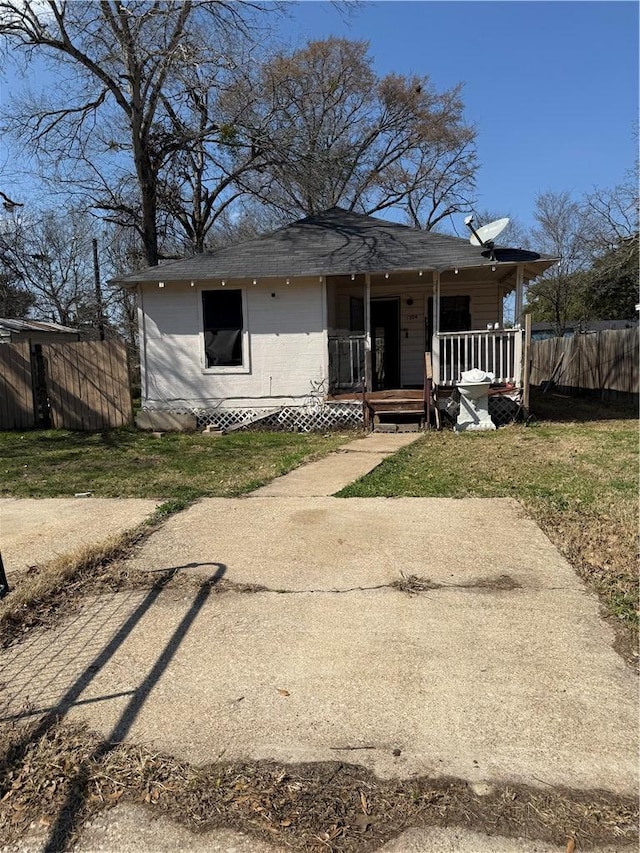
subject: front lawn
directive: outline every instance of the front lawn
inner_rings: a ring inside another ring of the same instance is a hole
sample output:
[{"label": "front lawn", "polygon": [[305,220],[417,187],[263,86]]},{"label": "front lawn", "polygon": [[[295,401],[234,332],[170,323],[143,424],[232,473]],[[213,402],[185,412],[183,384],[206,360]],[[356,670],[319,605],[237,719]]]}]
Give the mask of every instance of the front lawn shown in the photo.
[{"label": "front lawn", "polygon": [[[534,410],[546,417],[533,426],[515,425],[494,432],[459,435],[449,431],[427,433],[422,440],[384,461],[376,470],[339,493],[343,497],[398,496],[439,497],[512,497],[519,500],[586,582],[601,596],[608,612],[623,627],[625,656],[634,659],[638,614],[637,530],[638,526],[638,423],[630,412],[554,396],[534,401]],[[606,415],[618,415],[617,419],[606,419]]]},{"label": "front lawn", "polygon": [[166,433],[160,438],[130,429],[121,429],[95,433],[84,433],[59,430],[0,433],[0,496],[31,497],[71,496],[80,492],[91,492],[94,497],[123,497],[156,498],[184,501],[203,496],[229,497],[244,493],[290,470],[308,459],[331,451],[354,436],[346,433],[317,434],[275,433],[234,433],[220,437],[204,437],[200,434]]}]

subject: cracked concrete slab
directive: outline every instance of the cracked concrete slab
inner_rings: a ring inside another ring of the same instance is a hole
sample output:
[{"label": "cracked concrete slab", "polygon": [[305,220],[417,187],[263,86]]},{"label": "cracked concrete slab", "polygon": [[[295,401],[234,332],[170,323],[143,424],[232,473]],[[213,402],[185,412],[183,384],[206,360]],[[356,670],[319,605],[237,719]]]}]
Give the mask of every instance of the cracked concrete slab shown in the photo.
[{"label": "cracked concrete slab", "polygon": [[3,561],[11,582],[12,573],[21,572],[34,565],[41,565],[90,545],[95,545],[138,525],[151,515],[160,503],[156,500],[138,499],[103,499],[83,498],[23,499],[7,498],[0,499],[0,522],[1,544]]},{"label": "cracked concrete slab", "polygon": [[334,494],[352,482],[368,473],[380,464],[386,457],[420,438],[420,434],[372,434],[345,444],[337,451],[319,460],[304,465],[260,488],[251,493],[250,497],[293,497],[326,496]]},{"label": "cracked concrete slab", "polygon": [[225,580],[296,591],[346,589],[392,583],[404,576],[417,575],[442,584],[470,583],[506,575],[516,584],[532,589],[553,588],[570,590],[581,596],[585,589],[572,569],[536,525],[513,499],[381,498],[338,499],[329,497],[272,499],[255,497],[250,499],[204,499],[167,521],[128,563],[130,569],[158,571],[186,565],[188,573],[210,575],[212,562],[225,566]]},{"label": "cracked concrete slab", "polygon": [[199,765],[218,760],[355,761],[384,778],[456,776],[473,782],[524,782],[532,785],[604,790],[633,795],[637,785],[637,698],[635,680],[611,647],[612,631],[598,619],[597,602],[588,594],[567,599],[553,591],[523,590],[491,592],[444,588],[413,596],[391,589],[349,593],[220,593],[205,587],[199,590],[133,591],[97,597],[69,622],[4,652],[0,677],[5,685],[5,719],[27,707],[67,711],[69,720],[84,721],[110,739],[137,742]]}]

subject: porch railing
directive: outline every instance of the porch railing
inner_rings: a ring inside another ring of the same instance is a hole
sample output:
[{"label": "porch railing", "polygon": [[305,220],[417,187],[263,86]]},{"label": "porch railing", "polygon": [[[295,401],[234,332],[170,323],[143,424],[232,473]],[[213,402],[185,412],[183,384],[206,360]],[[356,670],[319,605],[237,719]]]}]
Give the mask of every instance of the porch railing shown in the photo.
[{"label": "porch railing", "polygon": [[350,335],[348,336],[329,336],[328,340],[329,352],[329,387],[331,392],[352,390],[361,387],[362,380],[365,375],[365,335]]},{"label": "porch railing", "polygon": [[441,385],[451,386],[460,379],[461,372],[476,368],[495,374],[495,383],[512,383],[520,387],[522,379],[522,356],[524,331],[520,329],[503,329],[497,330],[453,332],[434,335],[432,355],[434,381]]}]

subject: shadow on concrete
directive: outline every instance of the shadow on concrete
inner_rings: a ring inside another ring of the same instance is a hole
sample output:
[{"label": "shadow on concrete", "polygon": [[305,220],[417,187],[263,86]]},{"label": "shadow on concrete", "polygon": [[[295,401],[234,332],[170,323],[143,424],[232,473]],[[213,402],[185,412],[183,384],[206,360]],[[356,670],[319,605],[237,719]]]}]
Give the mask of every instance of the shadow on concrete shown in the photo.
[{"label": "shadow on concrete", "polygon": [[[106,740],[87,758],[74,774],[68,796],[51,831],[43,853],[56,853],[67,848],[70,838],[87,797],[91,764],[105,755],[126,737],[149,695],[166,669],[215,586],[223,578],[227,567],[222,563],[195,564],[163,570],[162,574],[135,607],[112,637],[88,663],[59,700],[48,710],[41,721],[26,739],[14,746],[4,760],[12,765],[24,757],[31,744],[39,740],[55,722],[62,717],[74,706],[86,704],[80,697],[97,674],[110,660],[157,600],[168,583],[180,569],[206,565],[216,566],[215,572],[201,583],[191,604],[143,681],[133,690],[118,695],[129,695],[130,699]],[[39,712],[28,710],[4,719],[19,719]],[[86,702],[115,698],[115,694],[91,699]]]}]

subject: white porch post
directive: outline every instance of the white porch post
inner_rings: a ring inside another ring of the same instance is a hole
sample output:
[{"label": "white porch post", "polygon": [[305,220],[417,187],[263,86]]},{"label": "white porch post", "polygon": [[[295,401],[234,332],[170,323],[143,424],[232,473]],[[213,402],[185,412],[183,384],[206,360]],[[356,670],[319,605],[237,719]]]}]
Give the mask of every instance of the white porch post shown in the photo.
[{"label": "white porch post", "polygon": [[372,354],[371,331],[371,278],[368,272],[365,277],[364,308],[365,355],[365,391],[372,391]]},{"label": "white porch post", "polygon": [[321,308],[323,319],[323,351],[324,355],[322,369],[322,379],[324,387],[326,387],[326,395],[328,395],[330,388],[330,369],[328,325],[328,286],[326,277],[323,277],[321,285]]},{"label": "white porch post", "polygon": [[433,304],[431,352],[433,380],[435,385],[440,384],[440,349],[438,336],[440,316],[440,273],[437,271],[433,271]]},{"label": "white porch post", "polygon": [[518,264],[516,268],[516,281],[515,304],[514,323],[515,325],[522,324],[523,320],[523,264]]}]

